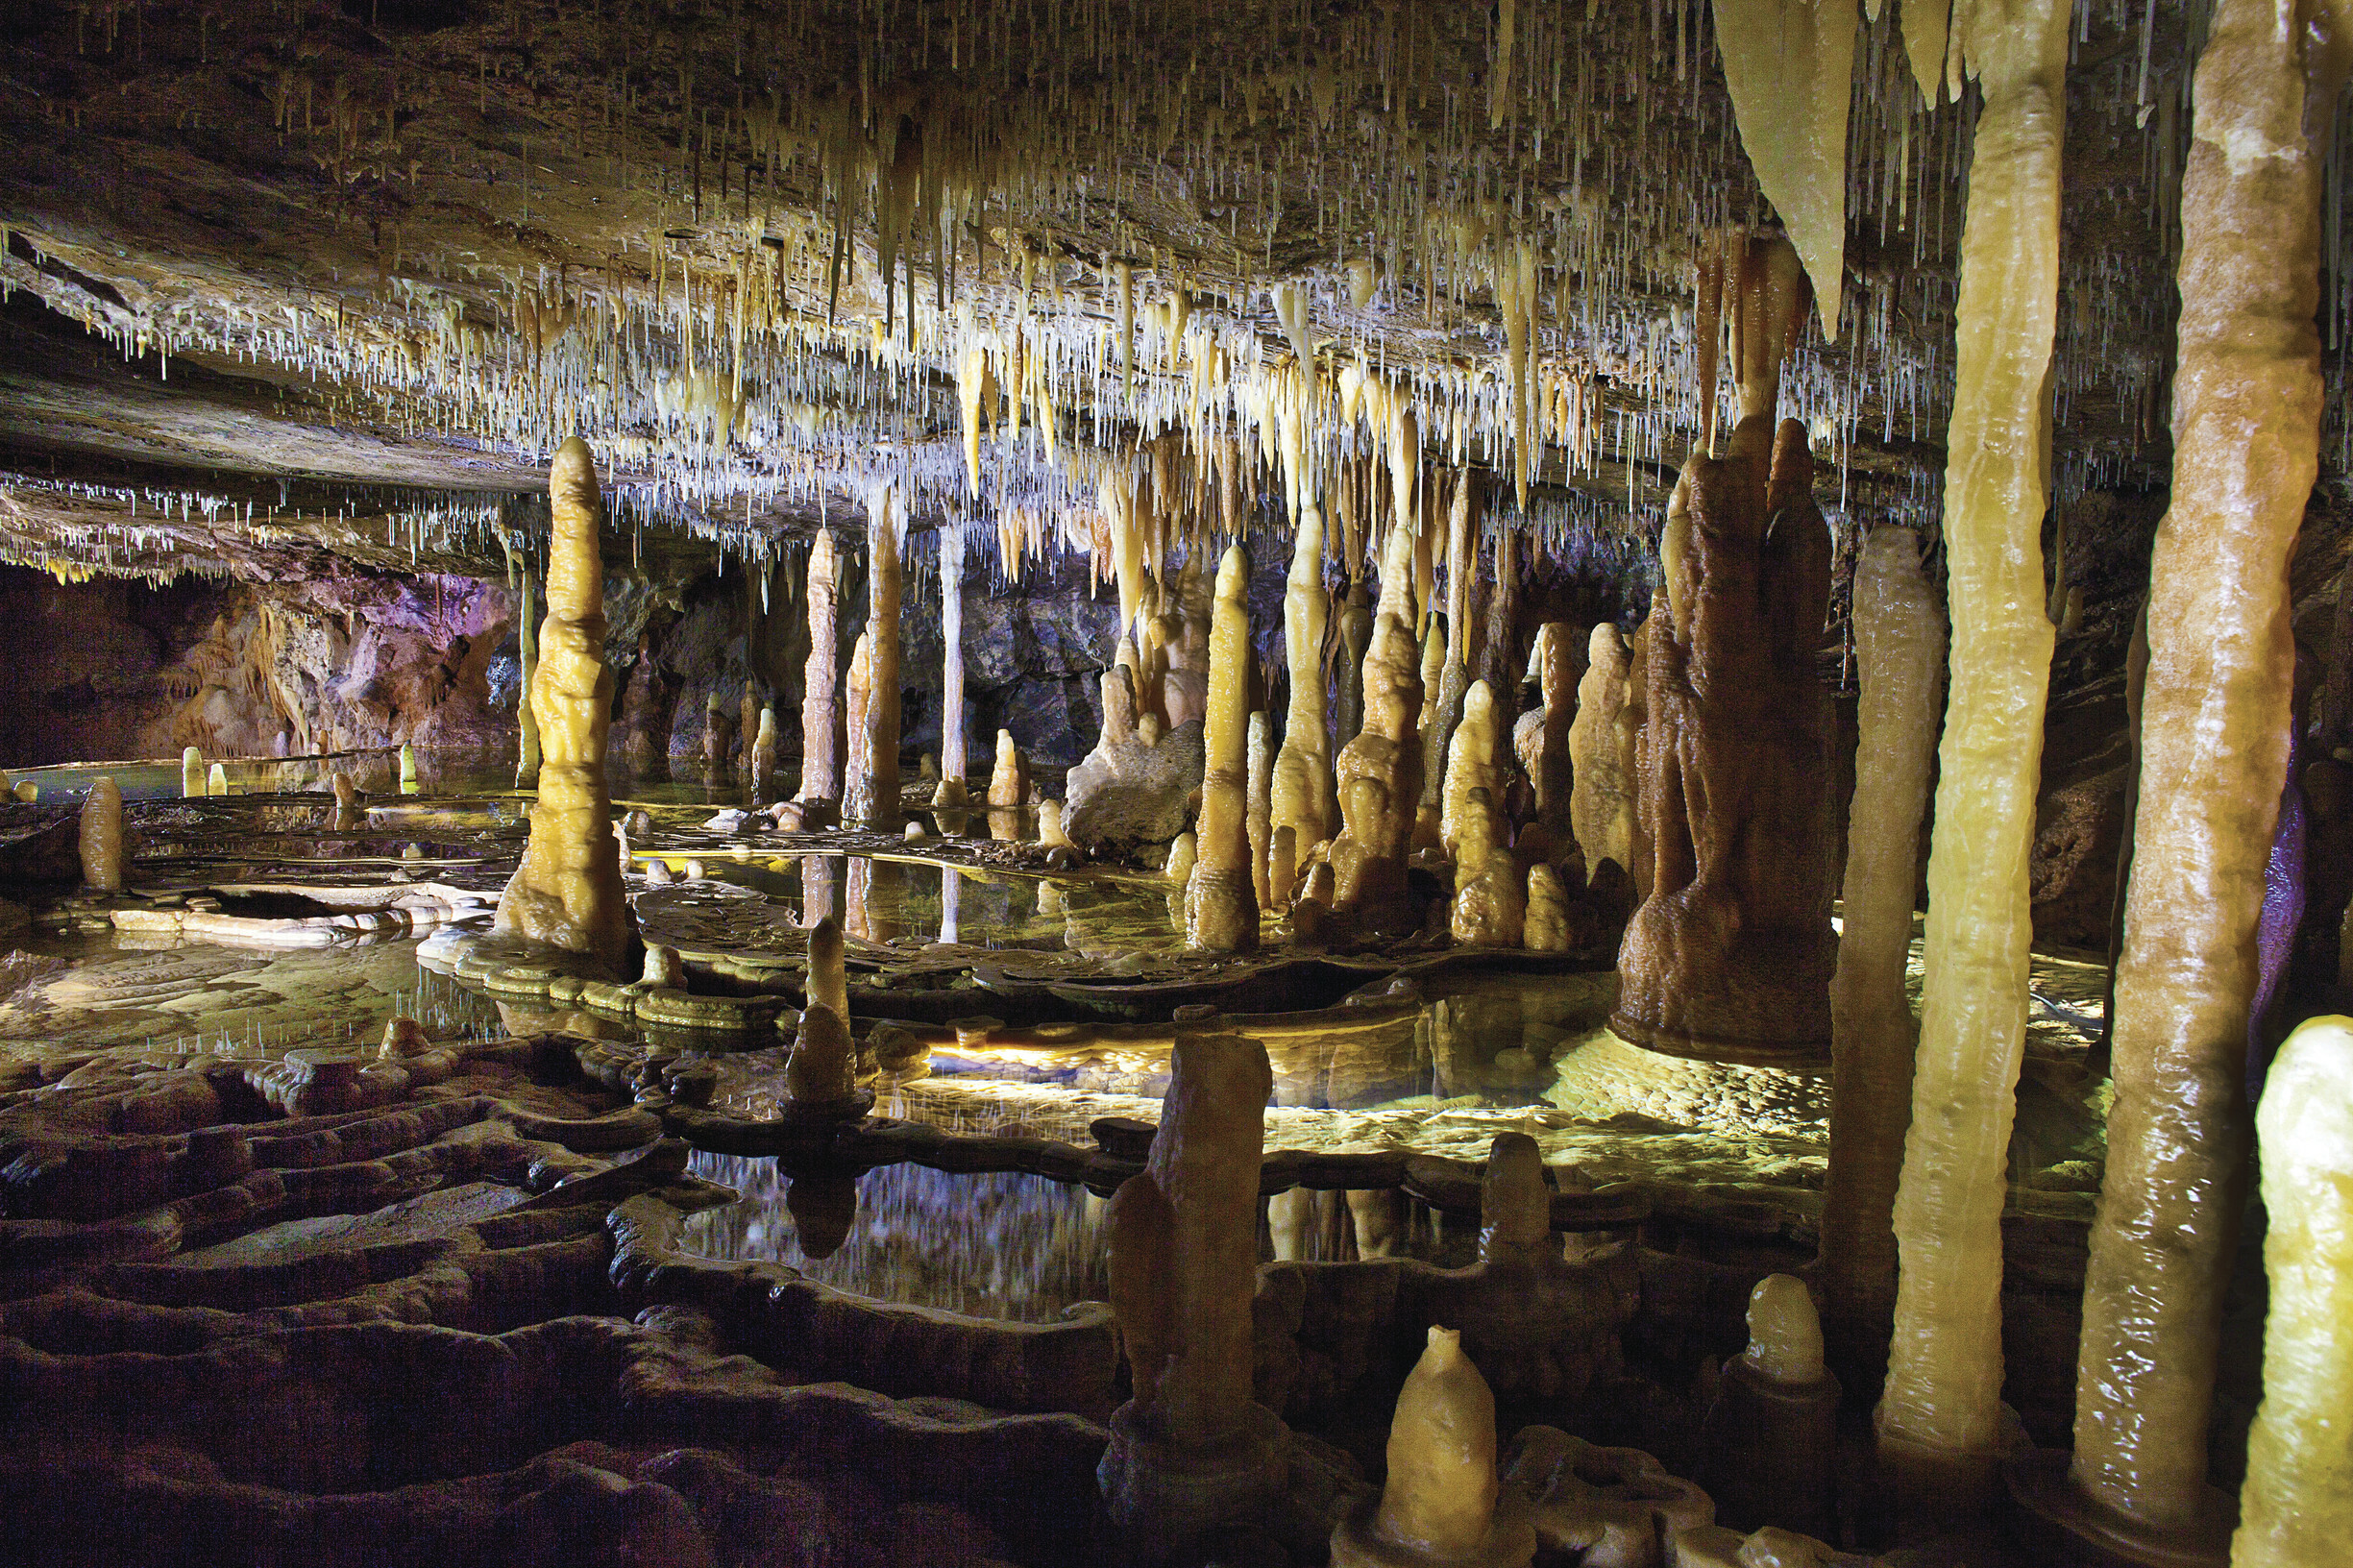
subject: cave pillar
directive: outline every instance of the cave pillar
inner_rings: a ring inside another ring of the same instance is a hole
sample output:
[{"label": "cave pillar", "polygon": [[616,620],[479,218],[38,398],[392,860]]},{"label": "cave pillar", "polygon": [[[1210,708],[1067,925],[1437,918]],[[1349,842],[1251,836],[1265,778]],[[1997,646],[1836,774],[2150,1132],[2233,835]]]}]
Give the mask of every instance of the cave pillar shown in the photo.
[{"label": "cave pillar", "polygon": [[801,780],[796,798],[803,801],[839,799],[840,711],[838,705],[838,607],[839,563],[833,531],[821,526],[812,544],[807,572],[808,630],[810,649],[804,666]]},{"label": "cave pillar", "polygon": [[881,485],[870,490],[868,502],[870,567],[866,699],[860,721],[849,735],[849,766],[844,793],[843,819],[868,827],[887,829],[898,826],[899,669],[901,596],[899,502],[893,486]]},{"label": "cave pillar", "polygon": [[962,582],[964,574],[965,541],[962,527],[944,519],[939,527],[939,576],[942,599],[942,629],[944,649],[942,719],[939,762],[943,794],[952,785],[955,799],[942,802],[955,805],[963,800],[967,769],[966,712],[962,645]]}]

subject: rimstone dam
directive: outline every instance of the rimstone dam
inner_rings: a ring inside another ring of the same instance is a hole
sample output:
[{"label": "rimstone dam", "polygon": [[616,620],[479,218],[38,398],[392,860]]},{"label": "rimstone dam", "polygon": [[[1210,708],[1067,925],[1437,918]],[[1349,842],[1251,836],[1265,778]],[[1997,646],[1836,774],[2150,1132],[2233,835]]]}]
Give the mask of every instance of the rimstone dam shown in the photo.
[{"label": "rimstone dam", "polygon": [[94,1568],[2353,1568],[2353,0],[10,0],[0,7],[0,1562]]}]

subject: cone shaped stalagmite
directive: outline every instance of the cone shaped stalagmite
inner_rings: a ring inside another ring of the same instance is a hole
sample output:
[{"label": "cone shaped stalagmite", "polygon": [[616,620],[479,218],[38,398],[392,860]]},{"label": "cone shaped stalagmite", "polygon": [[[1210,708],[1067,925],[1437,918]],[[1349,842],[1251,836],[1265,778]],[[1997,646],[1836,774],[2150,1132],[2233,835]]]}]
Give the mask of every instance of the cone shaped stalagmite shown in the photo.
[{"label": "cone shaped stalagmite", "polygon": [[85,886],[100,892],[119,893],[123,889],[126,863],[123,796],[112,777],[100,777],[90,786],[79,818],[79,849]]},{"label": "cone shaped stalagmite", "polygon": [[1386,1447],[1386,1477],[1377,1503],[1367,1513],[1355,1511],[1334,1531],[1331,1560],[1335,1568],[1515,1568],[1532,1560],[1537,1540],[1523,1501],[1498,1484],[1495,1400],[1487,1383],[1461,1347],[1459,1330],[1428,1328],[1426,1348],[1399,1392]]},{"label": "cone shaped stalagmite", "polygon": [[1258,946],[1259,911],[1248,825],[1248,700],[1252,670],[1246,598],[1248,559],[1239,545],[1228,549],[1218,570],[1211,633],[1210,696],[1204,735],[1206,765],[1196,837],[1198,857],[1187,888],[1187,939],[1189,946],[1215,951],[1252,951]]},{"label": "cone shaped stalagmite", "polygon": [[1579,685],[1576,713],[1570,726],[1568,747],[1572,762],[1570,811],[1572,829],[1589,870],[1597,870],[1605,858],[1630,872],[1636,869],[1633,848],[1635,801],[1633,726],[1628,713],[1631,686],[1629,649],[1616,625],[1605,621],[1594,627],[1589,642],[1590,663]]},{"label": "cone shaped stalagmite", "polygon": [[1271,788],[1271,821],[1274,828],[1290,827],[1300,852],[1330,837],[1337,824],[1330,745],[1325,726],[1325,681],[1321,659],[1330,604],[1322,581],[1323,516],[1318,506],[1304,505],[1295,540],[1284,603],[1286,649],[1290,675],[1287,716],[1283,744],[1275,761]]},{"label": "cone shaped stalagmite", "polygon": [[585,442],[576,437],[559,449],[549,474],[552,530],[547,579],[548,612],[540,629],[538,664],[529,695],[543,747],[539,793],[530,812],[529,837],[521,863],[499,901],[496,928],[597,958],[621,974],[635,932],[613,845],[604,759],[615,682],[601,657],[605,631],[599,530],[603,518],[593,457]]},{"label": "cone shaped stalagmite", "polygon": [[1336,768],[1344,827],[1330,852],[1335,874],[1335,912],[1383,933],[1410,931],[1418,921],[1405,884],[1406,856],[1421,788],[1422,755],[1416,724],[1423,695],[1418,648],[1412,631],[1411,540],[1402,523],[1392,527],[1384,553],[1382,597],[1371,644],[1362,663],[1363,730],[1342,749]]}]

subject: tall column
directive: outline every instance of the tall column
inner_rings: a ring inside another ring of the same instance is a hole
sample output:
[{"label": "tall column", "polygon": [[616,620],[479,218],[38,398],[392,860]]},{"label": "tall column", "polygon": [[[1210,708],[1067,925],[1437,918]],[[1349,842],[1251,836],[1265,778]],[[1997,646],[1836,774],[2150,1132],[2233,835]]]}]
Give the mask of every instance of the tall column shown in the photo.
[{"label": "tall column", "polygon": [[1918,843],[1940,719],[1947,626],[1920,563],[1917,535],[1907,529],[1880,526],[1865,541],[1854,578],[1852,618],[1859,671],[1858,741],[1843,894],[1844,922],[1832,985],[1833,1056],[1829,1165],[1823,1208],[1818,1275],[1833,1356],[1859,1393],[1882,1375],[1898,1282],[1892,1213],[1911,1108],[1912,1059],[1918,1032],[1905,986],[1917,883]]},{"label": "tall column", "polygon": [[1904,1507],[1925,1513],[1982,1502],[2001,1439],[2000,1214],[2027,1005],[2030,898],[2028,873],[2053,628],[2046,613],[2039,538],[2047,499],[2049,363],[2058,288],[2058,223],[2069,6],[2054,0],[1956,13],[1954,46],[1979,69],[1983,99],[1972,165],[1956,321],[1956,390],[1949,430],[1945,532],[1953,645],[1930,861],[1924,987],[1911,1120],[1895,1217],[1900,1270],[1888,1376],[1876,1417],[1880,1461]]},{"label": "tall column", "polygon": [[578,436],[559,448],[549,474],[552,531],[547,580],[548,612],[539,631],[540,655],[529,694],[544,747],[538,796],[530,810],[528,838],[521,862],[500,899],[494,928],[576,952],[592,954],[620,975],[635,932],[614,844],[604,762],[615,679],[601,658],[605,632],[599,534],[603,516],[592,453]]},{"label": "tall column", "polygon": [[796,797],[801,800],[839,798],[838,617],[839,561],[832,530],[820,527],[813,544],[806,573],[810,648],[804,666],[801,782]]},{"label": "tall column", "polygon": [[1247,602],[1247,557],[1240,545],[1228,548],[1218,571],[1211,634],[1210,691],[1205,734],[1205,770],[1197,832],[1198,858],[1187,889],[1187,945],[1213,951],[1253,951],[1258,946],[1259,918],[1247,827],[1249,693],[1251,667]]},{"label": "tall column", "polygon": [[1295,538],[1285,600],[1286,649],[1289,672],[1289,698],[1284,741],[1275,762],[1271,789],[1271,819],[1274,828],[1292,827],[1296,850],[1303,855],[1317,842],[1331,837],[1336,826],[1331,743],[1325,727],[1326,690],[1321,657],[1330,603],[1322,582],[1324,520],[1318,506],[1305,504]]},{"label": "tall column", "polygon": [[2221,0],[2195,74],[2194,137],[2184,172],[2171,503],[2154,543],[2147,620],[2149,657],[2142,706],[2140,790],[2112,1033],[2114,1096],[2101,1200],[2091,1235],[2078,1366],[2072,1483],[2136,1535],[2218,1535],[2217,1497],[2205,1487],[2208,1425],[2224,1286],[2235,1251],[2247,1155],[2246,1051],[2259,973],[2257,931],[2289,754],[2293,668],[2289,564],[2316,475],[2322,391],[2317,331],[2321,149],[2342,67],[2308,41],[2300,7]]},{"label": "tall column", "polygon": [[868,501],[870,561],[868,635],[868,695],[862,723],[849,737],[849,766],[844,793],[843,820],[874,828],[895,828],[899,823],[898,754],[900,704],[898,675],[901,610],[898,503],[895,489],[886,483],[870,490]]},{"label": "tall column", "polygon": [[962,803],[967,766],[966,715],[962,648],[962,610],[961,584],[964,573],[965,542],[961,527],[944,518],[938,529],[944,653],[942,728],[940,750],[941,784],[944,793],[952,782],[955,798],[949,804]]},{"label": "tall column", "polygon": [[538,661],[536,630],[534,625],[534,576],[527,562],[522,568],[518,618],[518,650],[520,684],[518,702],[519,747],[516,787],[524,789],[536,787],[542,762],[542,748],[538,723],[530,695]]}]

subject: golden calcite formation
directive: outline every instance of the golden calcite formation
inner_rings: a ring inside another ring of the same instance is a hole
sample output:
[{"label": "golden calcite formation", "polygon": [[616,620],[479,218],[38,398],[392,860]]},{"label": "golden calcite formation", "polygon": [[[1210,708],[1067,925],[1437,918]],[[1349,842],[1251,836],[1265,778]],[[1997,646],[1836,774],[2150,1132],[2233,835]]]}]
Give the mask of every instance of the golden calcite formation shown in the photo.
[{"label": "golden calcite formation", "polygon": [[[1420,675],[1424,698],[1415,723],[1422,753],[1422,787],[1411,835],[1412,850],[1436,850],[1442,848],[1442,790],[1449,745],[1459,717],[1467,673],[1460,666],[1449,664],[1446,624],[1431,616],[1422,633]],[[1454,683],[1451,693],[1446,687],[1451,673]]]},{"label": "golden calcite formation", "polygon": [[1636,869],[1633,848],[1635,807],[1634,723],[1629,713],[1630,658],[1624,636],[1613,623],[1602,622],[1590,633],[1588,669],[1579,684],[1575,716],[1570,724],[1567,749],[1571,759],[1570,815],[1572,830],[1589,870],[1597,870],[1605,858],[1630,872]]},{"label": "golden calcite formation", "polygon": [[122,892],[126,860],[123,799],[120,790],[110,776],[101,776],[92,783],[84,801],[79,820],[79,851],[85,886],[97,891],[112,893]]},{"label": "golden calcite formation", "polygon": [[[1333,733],[1338,746],[1343,747],[1361,731],[1363,717],[1362,665],[1371,644],[1374,623],[1365,578],[1360,575],[1352,577],[1347,595],[1336,614],[1334,625],[1336,672]],[[1336,778],[1333,826],[1337,822],[1336,782]]]},{"label": "golden calcite formation", "polygon": [[1573,944],[1567,892],[1557,872],[1549,865],[1539,864],[1531,868],[1528,874],[1523,923],[1523,945],[1531,951],[1567,951]]},{"label": "golden calcite formation", "polygon": [[2323,168],[2353,5],[2336,7],[2339,37],[2315,36],[2294,8],[2222,0],[2195,71],[2194,137],[2184,174],[2172,494],[2155,542],[2147,607],[2148,665],[2142,701],[2140,783],[2122,951],[2116,970],[2106,1168],[2085,1281],[2071,1479],[2091,1499],[2144,1531],[2191,1532],[2213,1508],[2205,1483],[2216,1358],[2245,1180],[2247,1031],[2259,986],[2258,926],[2290,749],[2294,662],[2289,567],[2316,475],[2323,388],[2316,325]]},{"label": "golden calcite formation", "polygon": [[1523,716],[1514,731],[1515,750],[1532,785],[1535,819],[1558,845],[1574,838],[1574,787],[1576,773],[1571,737],[1579,701],[1579,663],[1583,654],[1577,628],[1567,622],[1551,622],[1539,627],[1533,657],[1542,705],[1532,713]]},{"label": "golden calcite formation", "polygon": [[1488,827],[1491,831],[1504,796],[1505,775],[1498,757],[1498,717],[1491,688],[1483,680],[1473,683],[1466,693],[1445,762],[1439,832],[1441,845],[1449,855],[1459,858],[1468,801],[1473,792],[1483,792],[1487,798]]},{"label": "golden calcite formation", "polygon": [[749,784],[755,798],[766,799],[774,771],[779,739],[773,706],[764,703],[759,706],[756,734],[749,748]]},{"label": "golden calcite formation", "polygon": [[2231,1545],[2232,1568],[2335,1568],[2353,1534],[2353,1019],[2331,1016],[2309,1019],[2287,1040],[2270,1066],[2258,1114],[2263,1202],[2269,1217],[2264,1251],[2270,1294],[2264,1335],[2263,1399],[2248,1435],[2240,1524]]},{"label": "golden calcite formation", "polygon": [[1830,919],[1829,701],[1813,670],[1828,594],[1830,541],[1811,493],[1813,466],[1803,424],[1772,420],[1778,361],[1804,310],[1803,283],[1784,242],[1753,249],[1742,287],[1751,319],[1742,347],[1743,418],[1721,460],[1693,454],[1675,492],[1661,551],[1668,613],[1650,617],[1645,656],[1649,717],[1643,739],[1641,807],[1654,867],[1648,895],[1629,924],[1619,955],[1622,992],[1610,1027],[1625,1039],[1669,1054],[1754,1065],[1805,1065],[1826,1058],[1830,1030],[1828,989],[1835,950]]},{"label": "golden calcite formation", "polygon": [[1752,1287],[1748,1310],[1750,1342],[1744,1354],[1726,1364],[1701,1431],[1701,1482],[1715,1501],[1720,1521],[1745,1531],[1771,1522],[1817,1533],[1833,1533],[1832,1486],[1840,1384],[1824,1364],[1822,1326],[1805,1285],[1791,1275],[1775,1273]]},{"label": "golden calcite formation", "polygon": [[883,484],[870,491],[868,500],[869,594],[867,694],[861,723],[851,726],[848,736],[848,769],[844,790],[843,818],[868,827],[895,829],[900,824],[898,764],[900,726],[899,669],[901,593],[899,501],[894,488]]},{"label": "golden calcite formation", "polygon": [[529,695],[544,748],[538,796],[530,810],[529,836],[520,864],[498,903],[495,929],[597,958],[615,974],[623,973],[635,930],[613,844],[604,760],[615,681],[601,658],[605,630],[599,532],[603,517],[593,456],[586,443],[576,436],[558,449],[549,473],[552,528],[547,577],[548,610],[539,634],[539,660]]},{"label": "golden calcite formation", "polygon": [[1029,777],[1027,764],[1009,730],[999,729],[996,736],[994,759],[986,796],[987,805],[993,810],[1008,810],[1017,808],[1026,802],[1029,791]]},{"label": "golden calcite formation", "polygon": [[1249,685],[1252,672],[1246,595],[1248,559],[1239,545],[1228,548],[1218,569],[1211,636],[1210,691],[1204,734],[1206,764],[1196,835],[1197,860],[1186,888],[1186,943],[1196,949],[1232,952],[1255,951],[1259,938],[1259,910],[1248,828],[1247,740]]},{"label": "golden calcite formation", "polygon": [[831,529],[819,527],[808,559],[806,589],[810,649],[804,664],[800,782],[796,800],[839,799],[840,714],[837,699],[839,557]]},{"label": "golden calcite formation", "polygon": [[1883,1369],[1896,1291],[1896,1249],[1892,1213],[1911,1108],[1912,1059],[1918,1031],[1905,987],[1917,882],[1918,845],[1940,717],[1947,627],[1935,592],[1921,569],[1918,538],[1909,530],[1882,526],[1867,537],[1855,571],[1851,616],[1859,678],[1858,739],[1843,892],[1843,926],[1832,985],[1833,1110],[1817,1275],[1840,1364],[1875,1384]]},{"label": "golden calcite formation", "polygon": [[206,763],[200,749],[194,746],[187,746],[184,750],[182,761],[183,798],[199,798],[206,795]]},{"label": "golden calcite formation", "polygon": [[1363,729],[1343,747],[1336,767],[1343,826],[1329,854],[1335,876],[1334,912],[1377,934],[1402,934],[1414,929],[1419,919],[1406,890],[1406,856],[1421,790],[1422,753],[1415,728],[1423,693],[1416,644],[1412,633],[1411,540],[1402,523],[1393,526],[1385,547],[1380,612],[1362,666]]},{"label": "golden calcite formation", "polygon": [[2046,509],[2049,359],[2057,307],[2059,182],[2070,8],[2057,0],[1973,1],[1953,13],[1954,46],[1978,69],[1984,98],[1971,171],[1956,321],[1956,390],[1949,430],[1945,506],[1950,680],[1934,812],[1920,1043],[1895,1221],[1900,1270],[1886,1386],[1876,1412],[1879,1461],[1901,1507],[1925,1514],[1973,1506],[1987,1494],[2003,1434],[1999,1220],[2028,1000],[2029,865],[2053,629],[2046,613],[2039,536]]},{"label": "golden calcite formation", "polygon": [[[1274,829],[1291,828],[1299,852],[1332,836],[1337,821],[1330,740],[1325,727],[1325,682],[1321,656],[1330,606],[1322,578],[1324,522],[1321,510],[1312,503],[1303,506],[1294,543],[1284,605],[1286,647],[1289,674],[1289,697],[1284,738],[1272,769],[1270,817]],[[1274,891],[1277,898],[1287,895],[1287,888]]]},{"label": "golden calcite formation", "polygon": [[1503,841],[1504,829],[1486,789],[1474,787],[1462,797],[1456,818],[1457,832],[1455,891],[1449,927],[1456,942],[1469,945],[1520,946],[1523,940],[1527,899],[1517,862]]},{"label": "golden calcite formation", "polygon": [[1198,1531],[1248,1522],[1273,1503],[1287,1475],[1282,1422],[1253,1398],[1253,1314],[1263,1112],[1274,1082],[1264,1045],[1248,1036],[1219,1030],[1206,1009],[1179,1009],[1167,1094],[1144,1170],[1120,1186],[1107,1214],[1110,1291],[1135,1394],[1111,1416],[1112,1443],[1098,1472],[1110,1513],[1140,1557],[1162,1561]]},{"label": "golden calcite formation", "polygon": [[1400,1392],[1386,1446],[1387,1474],[1378,1503],[1344,1519],[1333,1531],[1331,1560],[1335,1568],[1516,1568],[1532,1560],[1537,1539],[1524,1500],[1498,1485],[1495,1398],[1478,1368],[1463,1352],[1458,1330],[1433,1326],[1427,1332],[1427,1346]]}]

